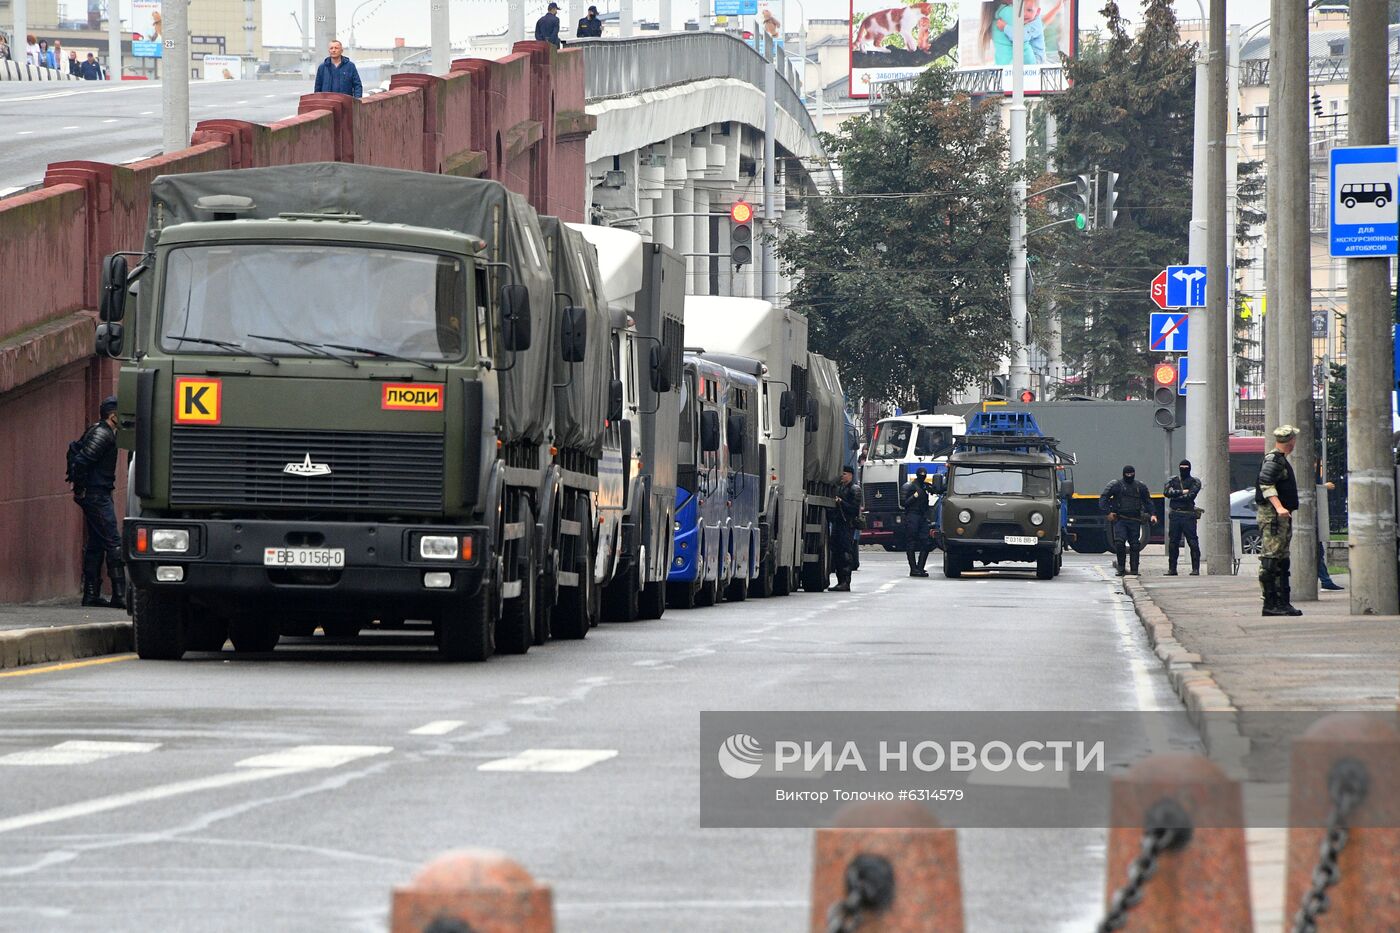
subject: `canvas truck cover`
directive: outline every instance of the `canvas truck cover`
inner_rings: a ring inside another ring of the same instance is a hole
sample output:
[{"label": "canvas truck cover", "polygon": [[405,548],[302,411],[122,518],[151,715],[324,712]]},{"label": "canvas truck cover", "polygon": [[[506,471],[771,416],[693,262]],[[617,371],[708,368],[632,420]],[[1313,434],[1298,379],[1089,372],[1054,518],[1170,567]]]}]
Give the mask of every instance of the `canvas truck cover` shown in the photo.
[{"label": "canvas truck cover", "polygon": [[597,250],[599,268],[602,278],[602,290],[609,308],[631,310],[635,308],[636,296],[643,286],[643,249],[645,242],[641,236],[632,232],[595,225],[567,224],[582,234]]},{"label": "canvas truck cover", "polygon": [[[562,448],[576,449],[591,457],[600,456],[606,423],[610,370],[610,330],[608,312],[598,287],[601,283],[594,248],[583,236],[554,217],[543,216],[540,221],[550,255],[556,295],[554,318],[548,331],[553,366],[555,444]],[[560,352],[559,327],[564,308],[570,304],[584,308],[587,320],[585,359],[577,363],[565,362]]]},{"label": "canvas truck cover", "polygon": [[818,354],[808,353],[808,396],[815,401],[818,415],[818,430],[806,432],[804,476],[807,482],[836,484],[840,482],[845,442],[844,394],[835,362]]},{"label": "canvas truck cover", "polygon": [[[213,219],[209,212],[194,207],[201,198],[213,195],[239,195],[252,199],[253,207],[238,216],[247,219],[273,219],[284,213],[354,213],[370,222],[449,230],[476,236],[487,242],[487,259],[508,264],[511,273],[493,269],[496,286],[514,281],[529,289],[532,339],[529,349],[513,354],[513,365],[500,375],[500,412],[503,440],[542,443],[552,417],[551,356],[557,352],[557,340],[549,340],[554,305],[552,281],[542,234],[534,213],[525,200],[494,181],[340,163],[309,163],[297,165],[160,176],[152,183],[146,247],[152,249],[162,229],[173,224]],[[287,295],[295,296],[296,282],[287,282]]]},{"label": "canvas truck cover", "polygon": [[642,284],[633,313],[639,335],[648,339],[643,342],[652,346],[657,341],[669,351],[672,390],[659,396],[652,392],[649,379],[642,379],[641,432],[640,454],[651,475],[654,489],[671,489],[675,487],[679,420],[683,402],[682,392],[685,333],[685,309],[686,263],[680,255],[664,245],[644,243],[641,250]]}]

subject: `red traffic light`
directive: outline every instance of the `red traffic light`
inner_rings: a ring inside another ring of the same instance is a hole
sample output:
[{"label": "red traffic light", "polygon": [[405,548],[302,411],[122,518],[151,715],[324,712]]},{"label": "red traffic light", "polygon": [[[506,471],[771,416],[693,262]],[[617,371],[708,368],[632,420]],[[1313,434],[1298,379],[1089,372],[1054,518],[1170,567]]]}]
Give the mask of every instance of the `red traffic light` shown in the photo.
[{"label": "red traffic light", "polygon": [[737,224],[745,224],[750,222],[753,216],[753,209],[751,205],[746,202],[741,200],[734,203],[731,207],[730,215],[733,222]]},{"label": "red traffic light", "polygon": [[1027,389],[1022,391],[1019,396],[1020,401],[1023,403],[1035,402],[1035,393],[1031,390]]},{"label": "red traffic light", "polygon": [[1158,386],[1174,386],[1177,381],[1177,372],[1176,367],[1171,364],[1165,363],[1160,363],[1155,366],[1153,372],[1154,383]]}]

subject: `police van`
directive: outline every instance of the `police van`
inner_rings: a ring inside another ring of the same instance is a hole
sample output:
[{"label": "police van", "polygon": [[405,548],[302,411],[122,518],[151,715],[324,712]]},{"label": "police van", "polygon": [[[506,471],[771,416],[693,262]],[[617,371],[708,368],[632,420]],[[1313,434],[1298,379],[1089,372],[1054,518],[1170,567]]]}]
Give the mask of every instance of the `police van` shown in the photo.
[{"label": "police van", "polygon": [[861,533],[862,543],[877,543],[892,551],[904,549],[903,514],[899,504],[899,489],[922,465],[930,476],[945,472],[947,458],[953,447],[955,437],[967,433],[966,419],[955,415],[942,415],[916,411],[889,417],[877,423],[861,473],[865,513],[865,528]]}]

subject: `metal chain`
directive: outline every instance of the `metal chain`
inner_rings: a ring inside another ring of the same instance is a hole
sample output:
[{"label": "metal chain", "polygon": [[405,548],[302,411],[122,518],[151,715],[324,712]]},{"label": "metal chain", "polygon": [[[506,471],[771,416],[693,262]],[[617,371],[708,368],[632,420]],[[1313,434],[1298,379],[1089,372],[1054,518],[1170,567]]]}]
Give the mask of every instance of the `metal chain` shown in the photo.
[{"label": "metal chain", "polygon": [[1349,840],[1348,818],[1366,796],[1369,782],[1366,768],[1356,759],[1342,759],[1335,764],[1329,773],[1328,790],[1332,805],[1328,826],[1319,850],[1319,859],[1312,876],[1312,885],[1304,897],[1294,920],[1293,933],[1316,933],[1318,918],[1330,908],[1328,889],[1340,881],[1339,856]]},{"label": "metal chain", "polygon": [[1098,933],[1111,933],[1126,926],[1129,912],[1141,902],[1145,885],[1156,873],[1158,860],[1162,853],[1183,847],[1189,842],[1192,832],[1189,817],[1176,801],[1162,799],[1148,811],[1139,854],[1130,865],[1126,884],[1114,893],[1108,912],[1097,928]]},{"label": "metal chain", "polygon": [[863,923],[866,910],[882,911],[892,902],[894,894],[894,870],[887,860],[879,856],[861,854],[854,857],[847,867],[844,876],[846,891],[845,897],[830,906],[827,916],[827,933],[855,933]]}]

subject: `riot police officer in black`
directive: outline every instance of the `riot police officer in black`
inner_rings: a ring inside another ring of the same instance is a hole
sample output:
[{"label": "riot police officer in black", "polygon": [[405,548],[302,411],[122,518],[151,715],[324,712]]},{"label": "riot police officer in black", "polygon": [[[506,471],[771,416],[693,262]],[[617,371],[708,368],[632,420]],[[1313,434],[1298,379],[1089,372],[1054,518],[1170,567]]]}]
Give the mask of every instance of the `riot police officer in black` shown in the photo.
[{"label": "riot police officer in black", "polygon": [[1201,481],[1192,475],[1192,466],[1189,460],[1183,459],[1179,465],[1179,475],[1171,478],[1165,485],[1164,492],[1168,505],[1168,530],[1167,553],[1169,565],[1167,575],[1176,575],[1182,540],[1184,536],[1191,555],[1191,575],[1200,575],[1200,548],[1197,530],[1198,518],[1196,510],[1196,499],[1202,488]]},{"label": "riot police officer in black", "polygon": [[900,490],[900,504],[905,514],[904,527],[907,559],[909,564],[911,577],[929,577],[924,568],[930,551],[930,518],[932,509],[929,486],[926,481],[927,471],[924,467],[918,467],[915,473],[915,477],[905,484]]},{"label": "riot police officer in black", "polygon": [[[1150,490],[1145,484],[1136,481],[1134,466],[1128,465],[1123,467],[1122,478],[1107,484],[1100,497],[1099,508],[1108,514],[1111,539],[1116,556],[1116,576],[1138,575],[1140,551],[1143,545],[1143,526],[1144,522],[1157,523],[1157,517],[1153,514]],[[1130,563],[1125,571],[1125,559],[1130,554]]]},{"label": "riot police officer in black", "polygon": [[[107,397],[100,405],[100,420],[89,427],[78,443],[78,449],[70,464],[74,500],[83,511],[85,531],[82,569],[83,581],[82,605],[125,608],[126,590],[120,538],[112,497],[115,481],[117,455],[116,434],[116,397]],[[101,574],[104,557],[112,587],[111,602],[101,599]]]},{"label": "riot police officer in black", "polygon": [[852,572],[856,569],[858,554],[855,533],[859,520],[862,502],[860,485],[855,482],[853,468],[845,465],[842,472],[842,480],[837,490],[837,507],[832,516],[829,541],[833,559],[833,566],[838,582],[832,589],[837,592],[849,592]]}]

